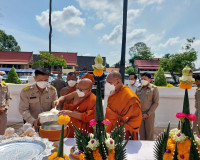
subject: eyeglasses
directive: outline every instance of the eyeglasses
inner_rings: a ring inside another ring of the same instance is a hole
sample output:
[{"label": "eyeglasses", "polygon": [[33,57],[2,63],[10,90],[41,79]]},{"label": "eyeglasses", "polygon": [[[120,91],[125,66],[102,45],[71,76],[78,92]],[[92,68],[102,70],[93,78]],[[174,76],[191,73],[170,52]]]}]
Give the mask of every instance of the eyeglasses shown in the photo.
[{"label": "eyeglasses", "polygon": [[81,92],[85,92],[86,91],[90,89],[82,89],[78,88]]}]

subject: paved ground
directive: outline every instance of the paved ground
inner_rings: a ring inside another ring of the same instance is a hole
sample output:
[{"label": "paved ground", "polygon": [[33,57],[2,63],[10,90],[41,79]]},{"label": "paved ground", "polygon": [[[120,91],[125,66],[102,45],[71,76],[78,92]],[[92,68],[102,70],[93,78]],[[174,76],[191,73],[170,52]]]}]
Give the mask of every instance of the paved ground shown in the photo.
[{"label": "paved ground", "polygon": [[[15,123],[11,122],[8,122],[8,123],[7,127],[11,127],[15,129],[16,133],[21,126],[22,128],[23,123],[21,122],[18,123],[14,122]],[[154,136],[155,139],[157,139],[157,136],[164,131],[165,128],[166,130],[166,127],[155,127]]]}]

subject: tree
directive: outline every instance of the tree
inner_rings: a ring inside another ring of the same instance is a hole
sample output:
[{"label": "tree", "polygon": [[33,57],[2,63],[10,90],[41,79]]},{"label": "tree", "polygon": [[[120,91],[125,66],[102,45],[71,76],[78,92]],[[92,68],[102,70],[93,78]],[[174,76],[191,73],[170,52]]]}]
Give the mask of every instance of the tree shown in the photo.
[{"label": "tree", "polygon": [[20,51],[21,49],[14,37],[12,35],[8,35],[2,30],[0,30],[0,51]]},{"label": "tree", "polygon": [[50,52],[42,51],[40,53],[40,57],[43,59],[41,60],[36,61],[32,64],[35,66],[41,66],[45,67],[50,68],[54,66],[59,66],[60,70],[63,66],[63,68],[67,68],[67,65],[66,60],[63,59],[63,56],[60,56],[60,58],[55,56],[54,55],[49,53]]},{"label": "tree", "polygon": [[154,56],[153,55],[151,52],[150,48],[148,47],[147,46],[144,42],[139,42],[135,44],[134,45],[134,46],[130,48],[129,49],[129,53],[131,57],[131,59],[129,59],[129,62],[133,64],[134,64],[134,60],[139,59],[145,59],[143,60],[147,59],[145,60],[153,59]]},{"label": "tree", "polygon": [[131,66],[127,68],[126,67],[125,72],[127,74],[129,74],[136,71],[135,70],[133,67],[133,66]]},{"label": "tree", "polygon": [[106,64],[106,68],[110,68],[110,66],[107,62]]},{"label": "tree", "polygon": [[10,83],[21,84],[21,80],[19,78],[17,73],[16,72],[15,68],[13,66],[8,73],[7,78],[5,81],[6,83]]},{"label": "tree", "polygon": [[166,86],[167,84],[166,77],[164,73],[164,71],[162,67],[160,67],[158,71],[157,70],[154,77],[155,77],[154,85],[159,86]]},{"label": "tree", "polygon": [[115,64],[115,68],[120,68],[120,61]]},{"label": "tree", "polygon": [[[185,66],[188,65],[193,69],[195,68],[194,61],[196,61],[197,57],[197,51],[193,50],[195,49],[191,47],[191,46],[195,39],[196,38],[191,38],[193,39],[187,39],[187,42],[183,48],[183,53],[179,53],[168,55],[167,58],[162,58],[160,62],[161,67],[166,71],[170,72],[176,84],[177,83],[176,76],[175,78],[175,73],[177,73],[181,76],[182,75],[182,71]],[[166,57],[166,56],[167,55],[163,56]]]}]

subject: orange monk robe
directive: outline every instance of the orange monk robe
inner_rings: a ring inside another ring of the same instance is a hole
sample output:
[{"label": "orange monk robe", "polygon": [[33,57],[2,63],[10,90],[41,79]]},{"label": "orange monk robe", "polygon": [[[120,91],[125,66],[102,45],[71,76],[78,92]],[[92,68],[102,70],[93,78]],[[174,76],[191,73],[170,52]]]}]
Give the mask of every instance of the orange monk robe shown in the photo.
[{"label": "orange monk robe", "polygon": [[[65,95],[67,95],[75,91],[76,91],[76,85],[69,90],[69,91],[64,94]],[[68,105],[73,103],[73,101],[69,101],[71,102],[64,102],[64,104],[62,110],[67,110],[65,109]]]},{"label": "orange monk robe", "polygon": [[[90,120],[94,119],[95,114],[96,96],[92,93],[91,92],[90,96],[82,100],[75,104],[68,104],[65,109],[67,110],[71,110],[72,111],[81,113],[81,120],[76,119],[72,117],[71,116],[71,121],[77,128],[78,130],[80,127],[81,131],[82,129],[88,131],[89,133],[93,133],[93,128],[88,126],[90,125],[89,124]],[[73,127],[71,123],[68,123],[70,131],[68,137],[74,138],[74,131]]]},{"label": "orange monk robe", "polygon": [[131,139],[136,140],[138,139],[138,135],[139,129],[142,119],[142,115],[140,101],[139,99],[133,91],[127,86],[123,86],[120,90],[120,91],[110,96],[109,96],[106,110],[106,114],[105,117],[110,120],[111,124],[107,126],[107,132],[111,132],[115,127],[117,122],[117,120],[121,126],[126,119],[126,121],[124,128],[126,129],[126,134],[125,138],[128,139],[130,135],[131,137]]},{"label": "orange monk robe", "polygon": [[84,76],[83,74],[83,78],[81,79],[86,78],[90,79],[93,83],[94,84],[95,83],[94,76],[92,74],[88,73]]}]

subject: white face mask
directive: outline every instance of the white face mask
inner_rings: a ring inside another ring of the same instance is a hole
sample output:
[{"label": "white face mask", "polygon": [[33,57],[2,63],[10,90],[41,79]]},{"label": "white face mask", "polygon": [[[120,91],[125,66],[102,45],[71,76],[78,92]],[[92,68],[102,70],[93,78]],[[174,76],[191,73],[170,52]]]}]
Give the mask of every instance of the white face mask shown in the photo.
[{"label": "white face mask", "polygon": [[48,83],[49,82],[43,81],[38,81],[40,82],[36,82],[36,83],[38,87],[43,89],[47,87]]},{"label": "white face mask", "polygon": [[68,84],[70,87],[74,87],[76,85],[76,81],[72,80],[70,80],[69,79]]},{"label": "white face mask", "polygon": [[4,76],[0,76],[0,83],[2,81],[3,77]]},{"label": "white face mask", "polygon": [[112,85],[108,82],[106,82],[105,86],[110,92],[114,92],[115,91],[115,87],[113,83]]},{"label": "white face mask", "polygon": [[85,95],[86,94],[78,89],[76,91],[79,97],[84,97]]},{"label": "white face mask", "polygon": [[131,85],[135,83],[135,80],[129,80],[129,82]]},{"label": "white face mask", "polygon": [[143,86],[147,86],[148,85],[148,81],[145,80],[141,80],[141,83]]}]

